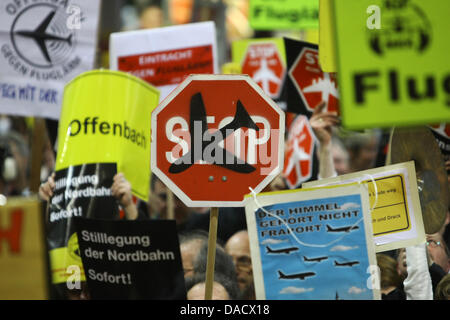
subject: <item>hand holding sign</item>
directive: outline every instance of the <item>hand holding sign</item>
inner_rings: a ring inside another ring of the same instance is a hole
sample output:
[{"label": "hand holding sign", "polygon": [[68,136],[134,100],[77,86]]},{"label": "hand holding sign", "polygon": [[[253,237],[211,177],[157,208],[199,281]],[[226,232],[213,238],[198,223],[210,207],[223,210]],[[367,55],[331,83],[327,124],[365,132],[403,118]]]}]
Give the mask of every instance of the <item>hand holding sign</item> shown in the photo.
[{"label": "hand holding sign", "polygon": [[336,112],[322,112],[326,106],[326,102],[322,101],[318,106],[316,106],[310,119],[310,124],[313,130],[321,145],[328,145],[331,143],[332,133],[332,126],[337,126],[340,122],[339,118]]},{"label": "hand holding sign", "polygon": [[125,211],[126,219],[129,220],[133,220],[137,218],[137,211],[136,207],[133,202],[131,190],[131,185],[122,173],[117,173],[113,179],[113,184],[111,188],[112,195],[117,199],[119,203]]},{"label": "hand holding sign", "polygon": [[[116,198],[119,203],[124,209],[126,216],[127,220],[133,220],[137,218],[137,209],[132,200],[131,185],[122,173],[117,173],[113,179],[113,184],[111,187],[111,191],[112,195]],[[39,191],[39,196],[42,200],[49,201],[52,196],[53,196],[55,187],[56,187],[55,180],[55,173],[53,173],[48,179],[46,183],[41,184]]]},{"label": "hand holding sign", "polygon": [[52,196],[53,196],[53,192],[55,188],[55,180],[54,182],[55,177],[55,173],[53,172],[48,178],[47,182],[41,184],[39,188],[39,196],[42,200],[49,201]]}]

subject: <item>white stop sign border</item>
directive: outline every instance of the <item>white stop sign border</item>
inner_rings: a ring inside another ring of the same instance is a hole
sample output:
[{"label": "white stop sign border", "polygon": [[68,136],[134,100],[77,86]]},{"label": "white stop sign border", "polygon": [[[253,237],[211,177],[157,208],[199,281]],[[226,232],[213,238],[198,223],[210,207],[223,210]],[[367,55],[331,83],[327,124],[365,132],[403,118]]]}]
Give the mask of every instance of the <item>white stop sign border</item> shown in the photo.
[{"label": "white stop sign border", "polygon": [[[247,82],[277,113],[279,117],[278,153],[277,164],[274,168],[253,190],[257,193],[261,192],[282,170],[284,163],[284,146],[285,124],[285,114],[277,104],[247,75],[213,75],[200,74],[189,76],[166,97],[154,110],[151,117],[151,154],[158,155],[157,142],[157,131],[158,125],[156,120],[159,113],[181,92],[193,81],[239,81],[243,80]],[[186,206],[191,207],[243,207],[249,201],[250,197],[245,197],[240,201],[221,201],[199,200],[193,200],[162,171],[157,167],[157,156],[151,156],[151,170]],[[245,178],[242,182],[245,183]],[[251,193],[249,188],[248,193]]]}]

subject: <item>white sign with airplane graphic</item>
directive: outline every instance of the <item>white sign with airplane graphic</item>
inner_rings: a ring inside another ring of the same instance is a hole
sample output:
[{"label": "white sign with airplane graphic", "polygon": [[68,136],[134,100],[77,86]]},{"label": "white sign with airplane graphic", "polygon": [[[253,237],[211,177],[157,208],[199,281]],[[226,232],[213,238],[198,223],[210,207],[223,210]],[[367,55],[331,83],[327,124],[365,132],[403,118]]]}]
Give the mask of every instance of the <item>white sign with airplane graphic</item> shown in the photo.
[{"label": "white sign with airplane graphic", "polygon": [[84,0],[50,1],[39,0],[31,1],[19,1],[7,0],[0,3],[0,109],[2,114],[7,114],[23,116],[34,116],[55,119],[59,118],[62,99],[65,85],[76,76],[83,72],[91,70],[94,66],[100,5],[100,0]]},{"label": "white sign with airplane graphic", "polygon": [[380,299],[379,282],[378,274],[372,274],[377,264],[372,236],[372,228],[369,210],[369,196],[367,190],[361,185],[353,184],[331,188],[315,188],[257,194],[246,206],[246,216],[250,242],[252,263],[256,296],[257,300],[331,300],[335,299],[358,300]]}]

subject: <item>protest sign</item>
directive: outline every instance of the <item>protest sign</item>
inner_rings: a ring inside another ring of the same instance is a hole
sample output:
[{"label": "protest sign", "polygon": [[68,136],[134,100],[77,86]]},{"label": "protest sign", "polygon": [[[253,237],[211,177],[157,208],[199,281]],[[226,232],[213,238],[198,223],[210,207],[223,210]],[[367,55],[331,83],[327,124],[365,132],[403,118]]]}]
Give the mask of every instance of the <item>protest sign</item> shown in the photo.
[{"label": "protest sign", "polygon": [[36,197],[8,197],[7,203],[0,206],[0,300],[22,300],[20,299],[32,300],[37,299],[42,300],[48,298],[47,275],[47,262],[45,246],[44,225],[44,220],[41,208],[41,202]]},{"label": "protest sign", "polygon": [[160,90],[160,102],[164,99],[168,94],[190,74],[213,74],[219,72],[218,63],[215,24],[210,21],[152,29],[114,33],[110,35],[110,70],[118,70],[130,73],[148,82]]},{"label": "protest sign", "polygon": [[238,63],[230,62],[222,65],[222,74],[241,74],[241,65]]},{"label": "protest sign", "polygon": [[7,0],[0,3],[0,104],[2,113],[23,116],[32,116],[59,119],[63,97],[64,85],[75,76],[93,68],[95,59],[100,0],[79,0],[57,1],[38,0],[32,1],[17,1]]},{"label": "protest sign", "polygon": [[332,112],[337,112],[339,104],[339,95],[335,74],[323,72],[319,63],[319,54],[318,45],[296,40],[284,38],[287,62],[288,76],[285,82],[287,93],[287,111],[305,115],[309,118],[312,114],[314,110],[322,101],[326,103],[325,111]]},{"label": "protest sign", "polygon": [[265,38],[263,39],[255,39],[234,41],[232,45],[232,58],[233,62],[238,63],[241,67],[241,73],[249,75],[264,91],[267,95],[276,101],[280,98],[282,88],[286,70],[286,61],[283,38]]},{"label": "protest sign", "polygon": [[97,70],[85,73],[74,79],[66,86],[62,111],[58,132],[58,152],[56,162],[56,170],[64,169],[70,166],[91,163],[117,163],[117,171],[123,173],[132,186],[133,194],[146,202],[148,198],[150,170],[150,119],[151,113],[158,103],[159,91],[138,78],[122,72],[103,70]]},{"label": "protest sign", "polygon": [[298,115],[294,120],[290,126],[288,136],[285,153],[285,157],[283,171],[283,175],[289,189],[294,189],[300,186],[303,182],[317,179],[319,166],[316,151],[316,137],[307,117],[303,115]]},{"label": "protest sign", "polygon": [[450,12],[450,2],[438,0],[423,1],[415,0],[404,1],[365,0],[361,1],[334,1],[333,12],[335,23],[338,75],[341,97],[342,125],[349,129],[383,128],[395,126],[411,126],[450,121],[450,67],[447,54],[450,49],[447,33],[441,30],[450,30],[450,21],[443,12]]},{"label": "protest sign", "polygon": [[210,224],[208,244],[208,254],[206,278],[205,299],[211,299],[213,278],[218,216],[218,207],[244,206],[244,197],[250,186],[259,192],[272,181],[281,170],[283,158],[283,147],[285,119],[282,111],[250,77],[242,75],[191,75],[180,84],[152,113],[152,156],[151,169],[181,201],[190,207],[213,207],[210,212]]},{"label": "protest sign", "polygon": [[368,193],[362,185],[352,184],[347,186],[266,193],[253,196],[253,200],[246,205],[246,214],[250,243],[256,295],[256,299],[305,300],[317,300],[350,299],[363,300],[380,299],[379,280],[371,272],[376,270],[376,261],[370,219]]},{"label": "protest sign", "polygon": [[81,257],[85,271],[90,295],[92,299],[151,299],[156,300],[179,299],[186,299],[186,293],[184,285],[184,277],[175,221],[169,220],[112,221],[93,219],[75,218],[75,222]]},{"label": "protest sign", "polygon": [[333,0],[320,0],[319,5],[319,63],[321,67],[324,72],[337,72],[336,52],[335,33],[333,30],[334,27],[332,11],[331,5],[332,7]]},{"label": "protest sign", "polygon": [[78,241],[73,218],[80,217],[111,219],[119,219],[118,207],[110,189],[113,182],[113,178],[117,171],[115,163],[97,163],[69,167],[69,168],[56,171],[55,180],[56,187],[49,206],[47,239],[51,263],[52,283],[65,283],[72,273],[66,269],[70,266],[79,266],[81,282],[86,280],[80,257]]},{"label": "protest sign", "polygon": [[106,219],[119,219],[118,207],[110,188],[115,174],[121,171],[130,183],[134,195],[147,202],[148,197],[150,176],[150,118],[151,112],[158,102],[158,91],[140,79],[122,72],[101,70],[84,73],[71,81],[66,87],[58,134],[58,152],[56,162],[55,191],[50,203],[48,221],[49,225],[48,238],[53,283],[64,283],[70,275],[66,268],[71,265],[79,266],[81,270],[81,280],[85,279],[79,254],[78,243],[72,220],[75,217],[82,217]]},{"label": "protest sign", "polygon": [[351,182],[357,182],[365,185],[369,193],[370,205],[373,210],[371,210],[371,216],[373,228],[373,237],[377,252],[381,252],[425,243],[425,234],[416,178],[414,162],[410,161],[405,163],[397,164],[358,172],[327,179],[309,182],[302,186],[306,188],[343,184]]},{"label": "protest sign", "polygon": [[260,191],[278,175],[282,168],[284,139],[284,113],[263,91],[250,77],[242,75],[191,75],[160,104],[152,114],[152,162],[152,170],[187,206],[208,207],[223,207],[244,206],[244,196],[248,193],[248,186]]},{"label": "protest sign", "polygon": [[256,30],[272,30],[289,29],[300,30],[318,28],[319,6],[318,0],[250,0],[250,5],[249,18],[251,27]]}]

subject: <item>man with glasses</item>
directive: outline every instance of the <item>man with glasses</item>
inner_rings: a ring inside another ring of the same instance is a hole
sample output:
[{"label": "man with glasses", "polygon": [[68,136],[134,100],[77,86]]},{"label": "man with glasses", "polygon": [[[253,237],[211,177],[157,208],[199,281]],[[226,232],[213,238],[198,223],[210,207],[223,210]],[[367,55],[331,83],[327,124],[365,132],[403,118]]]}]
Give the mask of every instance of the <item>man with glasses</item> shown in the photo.
[{"label": "man with glasses", "polygon": [[447,275],[450,271],[450,256],[448,248],[440,233],[436,233],[431,235],[427,235],[427,247],[429,255],[431,260],[442,268]]},{"label": "man with glasses", "polygon": [[226,251],[233,259],[236,270],[238,281],[240,292],[241,290],[242,299],[249,300],[254,300],[255,296],[253,278],[251,259],[250,248],[250,244],[247,230],[241,230],[236,233],[230,237],[225,246]]}]

